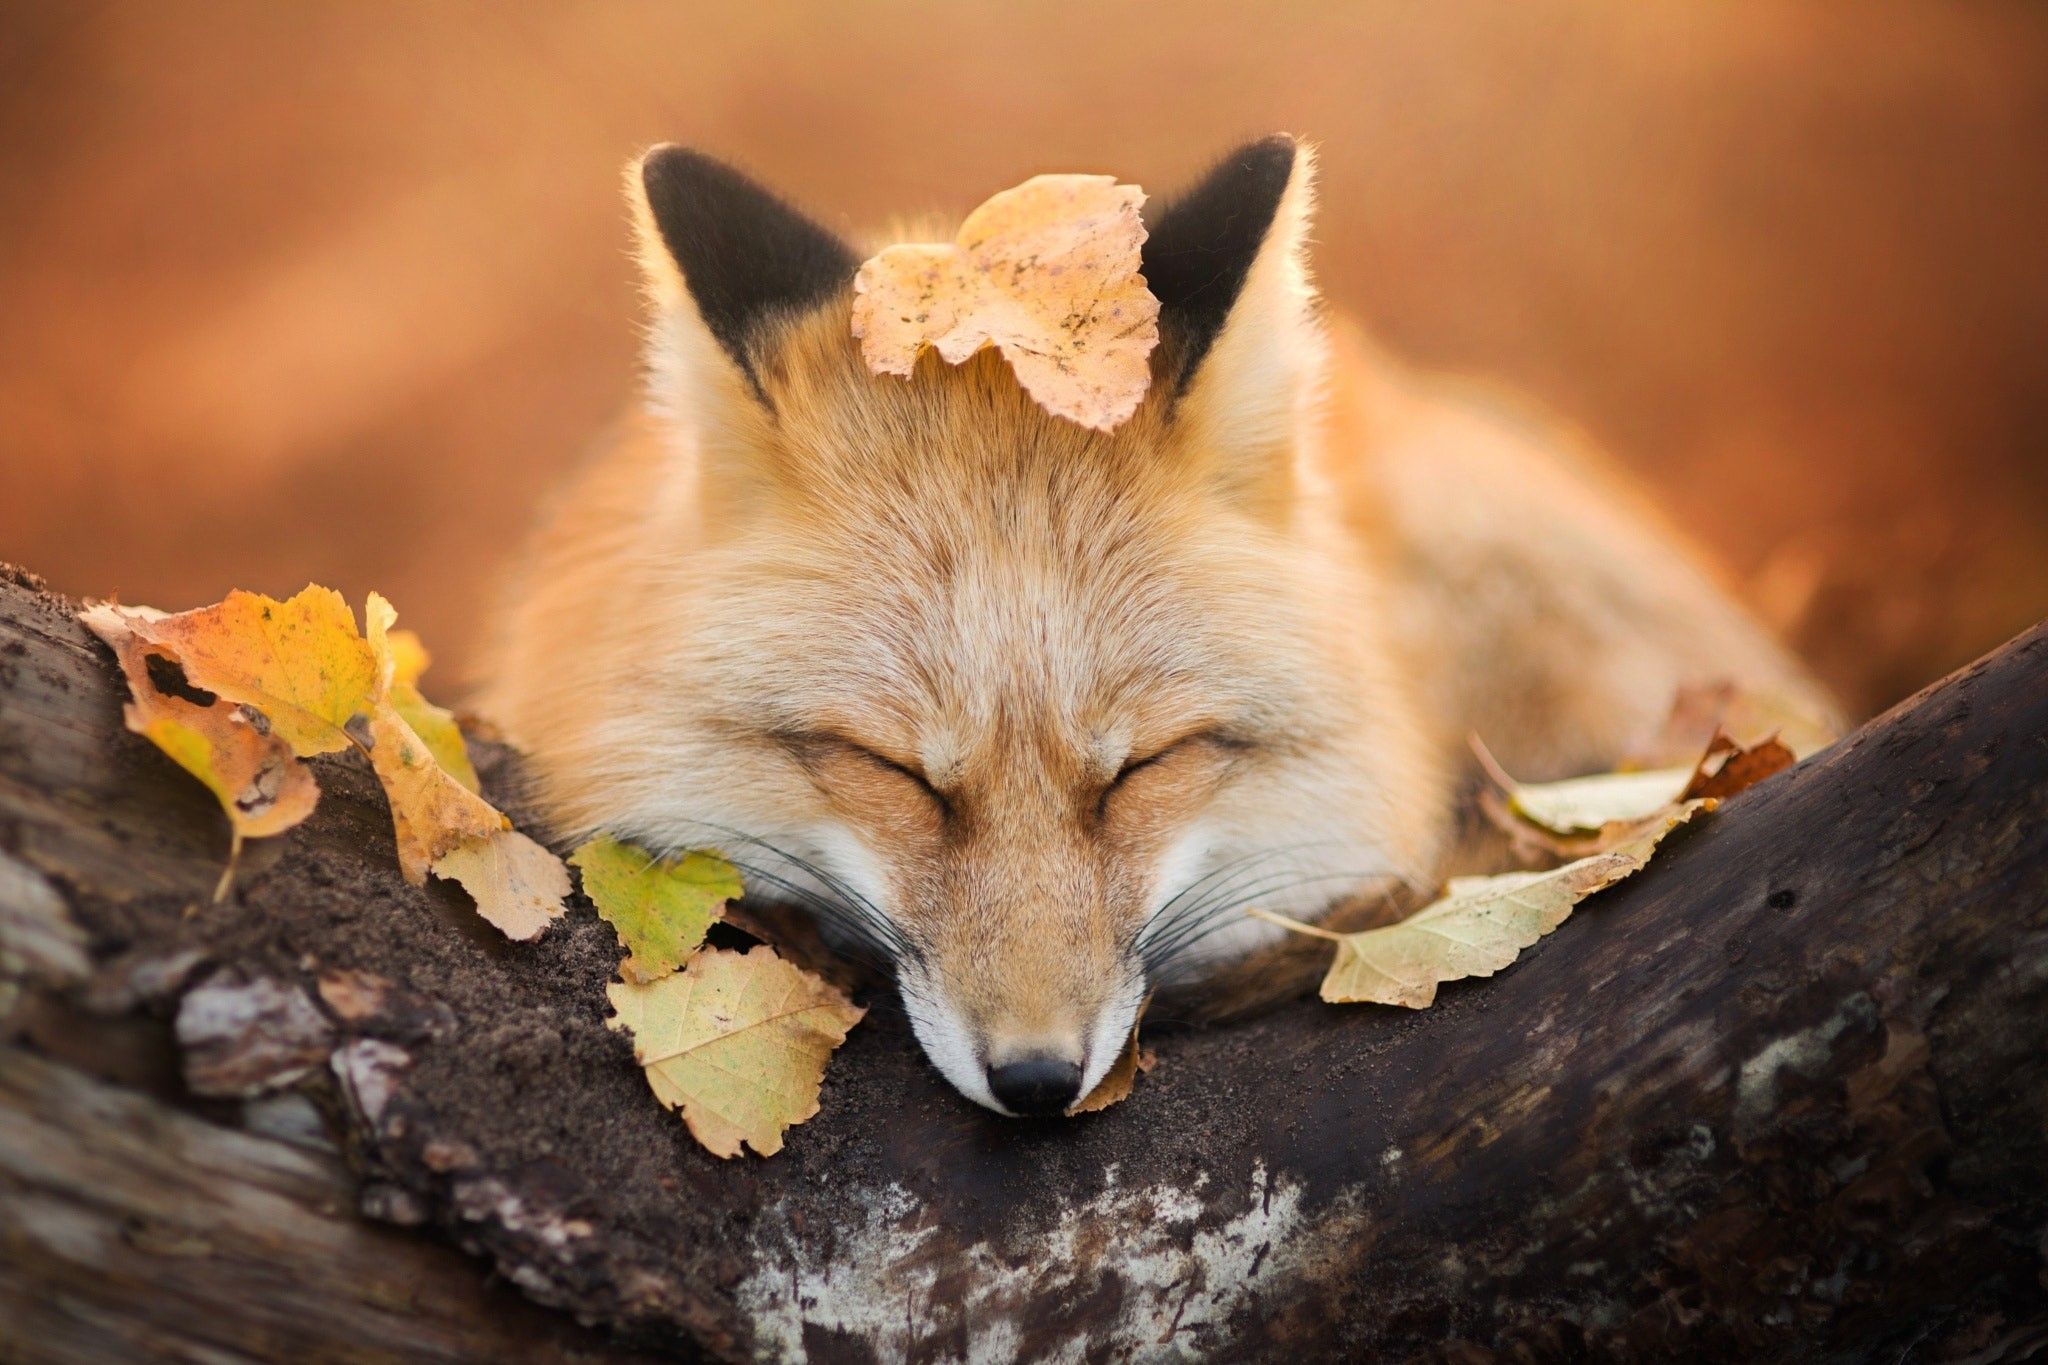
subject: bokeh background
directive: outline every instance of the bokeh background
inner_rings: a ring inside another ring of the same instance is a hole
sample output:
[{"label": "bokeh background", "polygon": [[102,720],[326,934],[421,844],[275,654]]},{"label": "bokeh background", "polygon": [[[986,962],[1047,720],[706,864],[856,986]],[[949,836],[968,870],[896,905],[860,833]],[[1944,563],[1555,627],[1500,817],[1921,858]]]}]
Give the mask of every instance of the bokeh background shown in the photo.
[{"label": "bokeh background", "polygon": [[640,145],[679,139],[731,157],[847,230],[922,209],[961,211],[1037,170],[1108,170],[1164,192],[1239,138],[1281,128],[1320,140],[1325,173],[1318,267],[1329,292],[1403,354],[1533,394],[1622,456],[1721,555],[1763,610],[1860,709],[1886,704],[2048,613],[2048,7],[2037,3],[1676,3],[1671,0],[1433,0],[1428,4],[1175,3],[595,4],[0,0],[0,551],[67,590],[184,608],[240,585],[285,593],[310,580],[388,593],[437,650],[443,687],[472,675],[492,596],[535,506],[633,393],[634,301],[618,194],[618,168]]}]

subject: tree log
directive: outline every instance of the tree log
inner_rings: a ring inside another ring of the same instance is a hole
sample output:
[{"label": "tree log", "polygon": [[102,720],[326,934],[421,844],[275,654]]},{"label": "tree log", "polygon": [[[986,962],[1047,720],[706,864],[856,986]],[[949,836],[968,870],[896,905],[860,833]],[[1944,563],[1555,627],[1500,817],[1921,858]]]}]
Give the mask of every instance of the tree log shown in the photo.
[{"label": "tree log", "polygon": [[[324,1239],[395,1237],[333,1217],[334,1179],[253,1156],[229,1243],[268,1251],[181,1262],[186,1236],[108,1236],[159,1188],[233,1180],[240,1133],[198,1134],[275,1094],[310,1096],[330,1117],[375,1214],[439,1228],[526,1292],[640,1348],[768,1359],[1835,1360],[2020,1360],[2048,1339],[2048,629],[2038,629],[1672,837],[1646,872],[1603,894],[1498,978],[1454,984],[1421,1014],[1301,1002],[1225,1028],[1147,1026],[1160,1062],[1123,1105],[1071,1122],[1001,1121],[954,1095],[923,1063],[899,1015],[877,1008],[831,1065],[821,1110],[774,1159],[716,1160],[653,1102],[624,1042],[603,1026],[617,944],[582,906],[530,946],[496,941],[452,891],[403,884],[375,783],[352,757],[317,760],[322,805],[303,827],[250,848],[227,901],[209,903],[228,841],[210,796],[120,726],[118,677],[60,600],[19,581],[0,584],[0,926],[24,1010],[70,1021],[140,1010],[179,1040],[184,1088],[124,1094],[58,1065],[84,1026],[20,1027],[22,1054],[0,1062],[0,1322],[38,1325],[9,1345],[22,1359],[93,1360],[86,1342],[146,1341],[145,1326],[262,1358],[355,1359],[392,1349],[393,1335],[347,1337],[358,1310],[270,1315],[238,1336],[203,1337],[177,1303],[246,1314],[284,1281],[306,1301],[348,1291],[319,1266]],[[462,1331],[496,1311],[462,1296],[437,1261],[417,1325],[442,1358],[517,1359]],[[518,784],[509,755],[477,743],[488,790],[503,804]],[[437,1250],[399,1236],[392,1267]]]}]

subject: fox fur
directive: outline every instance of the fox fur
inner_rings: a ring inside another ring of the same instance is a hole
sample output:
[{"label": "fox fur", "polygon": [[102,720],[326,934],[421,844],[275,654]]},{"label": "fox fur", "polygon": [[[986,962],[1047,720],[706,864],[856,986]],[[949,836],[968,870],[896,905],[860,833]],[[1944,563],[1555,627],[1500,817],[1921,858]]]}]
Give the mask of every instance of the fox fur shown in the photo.
[{"label": "fox fur", "polygon": [[[1120,1051],[1149,992],[1233,975],[1271,993],[1300,986],[1269,950],[1276,931],[1235,913],[1246,902],[1308,919],[1432,889],[1457,851],[1472,734],[1522,778],[1606,769],[1659,727],[1680,685],[1733,679],[1830,715],[1833,706],[1614,467],[1557,427],[1395,362],[1317,304],[1307,265],[1314,157],[1289,138],[1243,150],[1152,226],[1156,239],[1193,241],[1156,273],[1189,282],[1164,307],[1153,389],[1132,419],[1106,435],[1046,414],[990,350],[955,368],[928,354],[908,380],[870,373],[849,330],[852,253],[716,164],[661,148],[628,176],[650,302],[648,401],[552,512],[507,615],[487,710],[529,751],[541,801],[564,834],[604,830],[656,850],[715,846],[747,870],[754,889],[809,904],[849,948],[888,960],[921,1045],[962,1094],[1005,1113],[1062,1104],[1092,1088]],[[796,269],[748,259],[747,240],[793,234]],[[1019,1067],[1038,1067],[1053,1096],[1013,1102]],[[718,232],[735,212],[758,230]]]}]

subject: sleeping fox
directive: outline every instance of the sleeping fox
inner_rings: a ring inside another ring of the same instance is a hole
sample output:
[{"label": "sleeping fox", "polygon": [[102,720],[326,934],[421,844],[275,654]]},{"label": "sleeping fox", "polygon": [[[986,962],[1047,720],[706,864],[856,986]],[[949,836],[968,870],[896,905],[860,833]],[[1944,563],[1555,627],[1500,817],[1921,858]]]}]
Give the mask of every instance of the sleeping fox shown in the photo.
[{"label": "sleeping fox", "polygon": [[921,1046],[961,1094],[1007,1115],[1062,1113],[1111,1067],[1150,991],[1256,962],[1277,932],[1241,913],[1250,904],[1305,918],[1434,886],[1457,843],[1472,733],[1523,779],[1605,769],[1659,726],[1681,684],[1731,679],[1828,715],[1832,706],[1611,468],[1546,428],[1402,369],[1317,305],[1305,255],[1314,192],[1311,149],[1279,135],[1236,149],[1181,197],[1147,209],[1142,271],[1162,310],[1150,388],[1136,415],[1107,435],[1046,413],[990,350],[955,368],[928,353],[908,380],[869,372],[849,326],[858,251],[719,162],[674,146],[647,153],[627,176],[650,303],[647,403],[554,513],[507,618],[488,711],[530,752],[540,797],[562,833],[605,830],[657,850],[716,847],[764,891],[809,908],[834,941],[891,969]]}]

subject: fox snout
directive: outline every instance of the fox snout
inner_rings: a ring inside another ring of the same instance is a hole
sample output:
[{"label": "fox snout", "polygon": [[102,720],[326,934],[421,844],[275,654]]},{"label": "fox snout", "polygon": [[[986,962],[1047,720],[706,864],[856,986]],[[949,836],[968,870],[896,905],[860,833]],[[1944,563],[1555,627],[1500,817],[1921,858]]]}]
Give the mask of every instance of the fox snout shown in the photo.
[{"label": "fox snout", "polygon": [[1043,963],[977,980],[972,968],[937,969],[908,963],[898,976],[905,1007],[921,1046],[945,1077],[966,1096],[1007,1116],[1042,1117],[1067,1113],[1101,1078],[1120,1054],[1144,995],[1143,979],[1137,971],[1100,970],[1086,983],[1060,980],[1066,974],[1037,970]]}]

